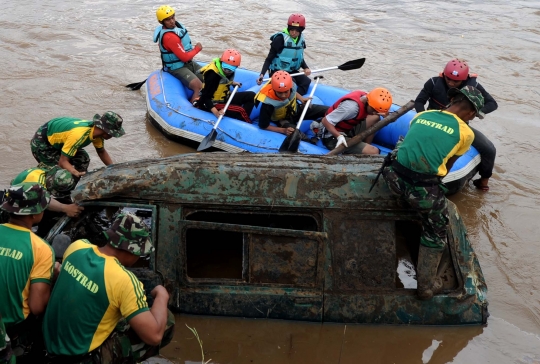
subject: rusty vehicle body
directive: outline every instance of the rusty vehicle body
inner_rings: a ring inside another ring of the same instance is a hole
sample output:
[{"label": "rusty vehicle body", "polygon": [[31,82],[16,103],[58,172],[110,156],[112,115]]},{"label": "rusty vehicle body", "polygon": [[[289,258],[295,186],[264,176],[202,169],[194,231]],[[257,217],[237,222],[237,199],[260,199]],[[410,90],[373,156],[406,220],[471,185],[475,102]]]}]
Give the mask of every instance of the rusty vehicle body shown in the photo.
[{"label": "rusty vehicle body", "polygon": [[448,231],[448,247],[438,271],[444,282],[444,292],[428,301],[417,300],[415,289],[404,286],[397,273],[399,262],[406,256],[414,272],[421,228],[418,217],[411,209],[399,206],[381,178],[372,192],[368,191],[383,158],[357,155],[334,157],[302,155],[231,153],[183,154],[168,158],[137,161],[113,165],[88,174],[74,191],[73,197],[85,206],[85,215],[76,220],[63,219],[55,226],[47,240],[62,230],[74,239],[87,237],[100,231],[95,219],[107,226],[118,209],[131,209],[148,220],[156,250],[145,268],[138,268],[142,273],[158,279],[142,279],[146,286],[162,282],[171,294],[170,305],[182,313],[352,323],[415,324],[440,325],[485,324],[488,317],[485,280],[455,205],[449,202],[450,220]]}]

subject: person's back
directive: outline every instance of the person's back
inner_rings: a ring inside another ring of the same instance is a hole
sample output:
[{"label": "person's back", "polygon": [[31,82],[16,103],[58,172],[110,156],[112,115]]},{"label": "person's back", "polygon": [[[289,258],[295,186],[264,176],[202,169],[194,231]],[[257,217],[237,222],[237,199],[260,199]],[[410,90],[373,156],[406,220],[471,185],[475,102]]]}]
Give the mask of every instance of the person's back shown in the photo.
[{"label": "person's back", "polygon": [[0,286],[4,288],[0,290],[0,305],[4,323],[8,328],[21,322],[29,315],[30,311],[28,300],[30,283],[37,283],[41,282],[49,284],[52,278],[53,254],[52,249],[49,245],[30,230],[13,224],[8,223],[0,225]]},{"label": "person's back", "polygon": [[153,250],[147,226],[137,216],[130,214],[119,214],[109,229],[103,232],[108,243],[102,247],[97,247],[87,240],[79,240],[70,245],[65,252],[61,270],[50,300],[44,319],[43,331],[47,351],[53,363],[94,361],[101,362],[105,357],[114,362],[130,359],[137,361],[155,355],[160,346],[166,345],[170,340],[175,320],[167,308],[169,295],[163,286],[157,286],[151,291],[155,301],[151,309],[148,306],[143,285],[126,267],[132,265],[142,256],[150,254]]},{"label": "person's back", "polygon": [[93,245],[88,240],[78,240],[69,246],[65,253],[61,271],[45,315],[44,326],[46,345],[48,352],[52,354],[72,356],[85,354],[95,349],[111,334],[119,320],[124,317],[129,320],[131,316],[149,310],[142,285],[134,275],[121,265],[117,259],[100,253],[97,246]]},{"label": "person's back", "polygon": [[[405,139],[398,150],[397,155],[397,159],[400,164],[416,172],[431,175],[444,176],[447,174],[446,167],[446,163],[450,157],[457,153],[462,154],[470,147],[466,144],[467,139],[472,140],[472,132],[468,126],[459,118],[454,114],[444,111],[425,111],[415,116],[411,123],[410,128]],[[466,147],[465,151],[461,150]]]},{"label": "person's back", "polygon": [[12,214],[9,223],[0,225],[0,310],[4,323],[8,329],[24,321],[31,314],[31,304],[29,300],[32,284],[45,283],[48,290],[53,275],[54,257],[52,248],[43,240],[31,231],[31,223],[19,223],[23,219],[31,219],[37,223],[41,218],[50,200],[49,195],[38,185],[26,183],[11,186],[8,190],[2,208]]},{"label": "person's back", "polygon": [[20,356],[25,356],[32,362],[38,362],[42,353],[40,349],[41,323],[40,318],[44,311],[50,297],[50,286],[54,278],[54,256],[53,249],[44,241],[31,231],[32,227],[40,222],[50,200],[50,195],[39,184],[24,183],[11,186],[6,192],[4,201],[0,207],[9,214],[9,223],[0,225],[0,313],[13,346],[13,352]]}]

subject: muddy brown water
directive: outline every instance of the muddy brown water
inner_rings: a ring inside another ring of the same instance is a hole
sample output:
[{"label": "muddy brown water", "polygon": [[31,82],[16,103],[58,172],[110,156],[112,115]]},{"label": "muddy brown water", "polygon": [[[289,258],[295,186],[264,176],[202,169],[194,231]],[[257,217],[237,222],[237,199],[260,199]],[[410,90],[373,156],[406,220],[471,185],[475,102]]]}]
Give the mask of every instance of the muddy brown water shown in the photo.
[{"label": "muddy brown water", "polygon": [[[251,0],[227,1],[209,0],[205,2],[170,3],[177,8],[177,19],[186,25],[195,42],[200,41],[204,48],[197,59],[209,60],[231,46],[243,53],[243,67],[259,70],[268,49],[269,36],[282,28],[290,12],[302,12],[306,17],[307,61],[312,69],[338,65],[350,59],[366,57],[367,61],[361,70],[327,72],[323,82],[352,89],[385,86],[393,92],[395,102],[402,104],[414,98],[427,79],[438,74],[449,59],[458,56],[467,59],[480,81],[499,103],[499,110],[472,124],[487,135],[497,147],[497,159],[490,192],[484,194],[468,186],[451,199],[458,205],[487,281],[491,316],[486,327],[408,327],[323,324],[264,320],[178,315],[175,339],[163,354],[176,363],[201,363],[201,348],[186,325],[196,329],[202,340],[205,359],[217,363],[540,363],[540,253],[539,194],[540,94],[536,86],[540,78],[540,1],[372,1],[354,2],[343,0],[285,2],[276,0],[261,2]],[[167,140],[145,120],[146,108],[142,92],[127,92],[123,85],[145,79],[150,72],[160,67],[159,54],[151,39],[155,23],[155,10],[161,2],[136,0],[98,1],[78,1],[52,0],[45,2],[3,0],[0,16],[0,186],[6,186],[17,173],[36,164],[30,154],[29,141],[36,129],[51,118],[63,115],[91,118],[94,114],[112,110],[124,116],[127,135],[106,142],[106,147],[116,162],[186,153],[193,150]],[[93,168],[102,167],[95,152],[89,148]]]}]

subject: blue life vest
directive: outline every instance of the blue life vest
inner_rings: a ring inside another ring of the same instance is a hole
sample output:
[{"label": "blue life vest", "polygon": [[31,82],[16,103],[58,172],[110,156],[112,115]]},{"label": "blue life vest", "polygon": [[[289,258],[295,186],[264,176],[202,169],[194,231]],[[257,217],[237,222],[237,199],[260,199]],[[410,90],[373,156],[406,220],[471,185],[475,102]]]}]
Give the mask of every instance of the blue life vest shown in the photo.
[{"label": "blue life vest", "polygon": [[168,32],[173,32],[180,38],[183,47],[186,52],[190,52],[193,48],[190,37],[187,30],[183,25],[176,21],[176,27],[173,29],[164,29],[161,24],[155,29],[153,38],[154,42],[159,44],[162,62],[164,69],[173,70],[183,67],[185,63],[180,60],[173,52],[170,52],[164,48],[162,43],[164,34]]},{"label": "blue life vest", "polygon": [[271,72],[282,70],[286,71],[290,73],[299,69],[302,65],[305,42],[302,34],[299,35],[297,43],[286,32],[282,31],[275,34],[269,38],[273,41],[275,37],[281,34],[284,39],[284,48],[271,63],[270,68]]}]

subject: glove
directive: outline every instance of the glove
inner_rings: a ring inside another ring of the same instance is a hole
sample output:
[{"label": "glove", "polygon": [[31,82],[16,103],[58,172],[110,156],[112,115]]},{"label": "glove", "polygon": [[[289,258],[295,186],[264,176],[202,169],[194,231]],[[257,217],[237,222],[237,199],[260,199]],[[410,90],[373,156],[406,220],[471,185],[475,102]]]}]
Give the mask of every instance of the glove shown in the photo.
[{"label": "glove", "polygon": [[348,147],[345,137],[346,136],[340,135],[337,139],[337,143],[335,148],[337,148],[342,144],[344,144],[346,148],[347,147]]}]

